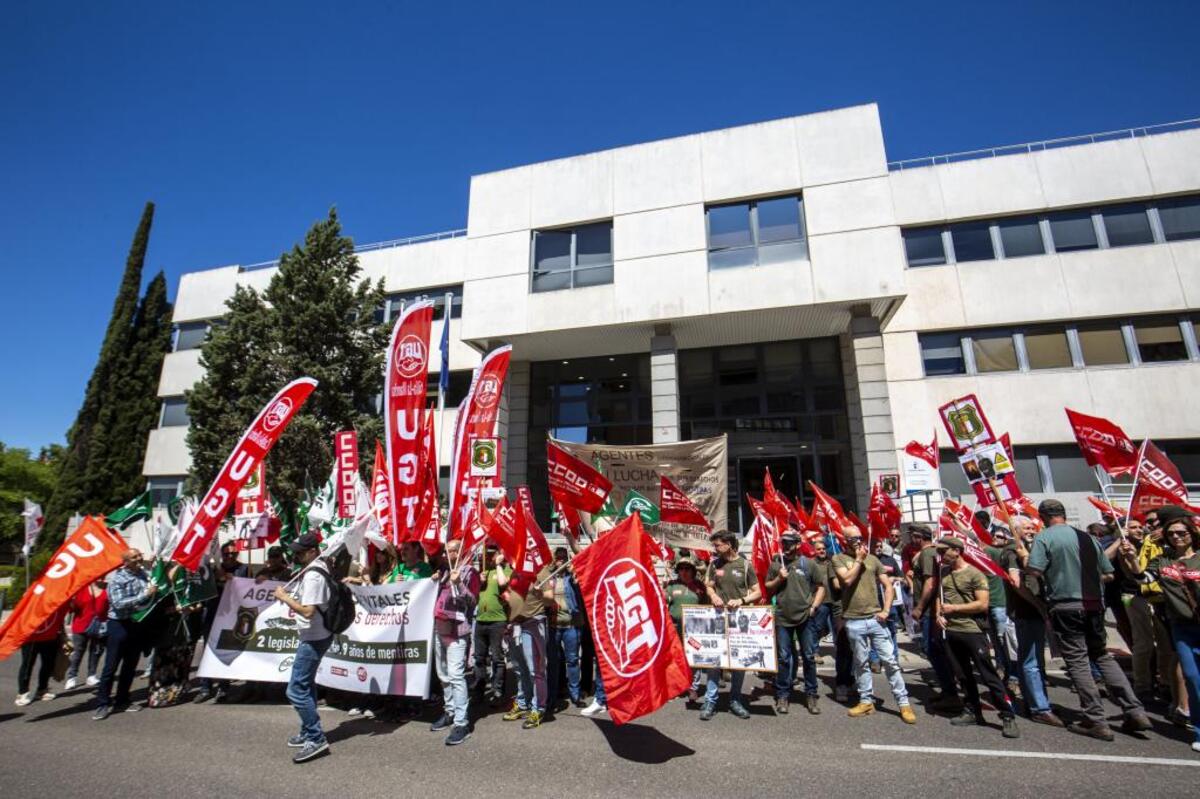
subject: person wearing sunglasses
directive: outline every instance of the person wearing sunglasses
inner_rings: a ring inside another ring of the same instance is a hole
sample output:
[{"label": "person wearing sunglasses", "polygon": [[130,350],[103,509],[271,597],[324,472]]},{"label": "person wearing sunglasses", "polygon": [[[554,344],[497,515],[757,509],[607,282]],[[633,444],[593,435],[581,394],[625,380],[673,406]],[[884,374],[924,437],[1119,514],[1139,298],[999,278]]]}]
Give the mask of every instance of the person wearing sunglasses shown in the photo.
[{"label": "person wearing sunglasses", "polygon": [[1156,580],[1162,590],[1165,615],[1169,623],[1175,653],[1185,680],[1190,719],[1194,737],[1191,746],[1193,751],[1200,752],[1200,608],[1200,531],[1187,511],[1174,505],[1159,509],[1158,519],[1162,527],[1165,551],[1143,568],[1136,550],[1129,541],[1121,545],[1122,564],[1127,573],[1145,582]]}]

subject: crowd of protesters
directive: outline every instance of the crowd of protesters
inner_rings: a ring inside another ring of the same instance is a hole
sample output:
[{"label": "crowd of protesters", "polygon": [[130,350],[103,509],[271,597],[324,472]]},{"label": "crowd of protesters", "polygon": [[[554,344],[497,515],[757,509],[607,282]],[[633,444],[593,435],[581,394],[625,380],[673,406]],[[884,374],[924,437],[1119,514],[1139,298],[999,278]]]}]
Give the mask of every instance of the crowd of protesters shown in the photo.
[{"label": "crowd of protesters", "polygon": [[[883,673],[904,724],[918,724],[913,695],[899,660],[898,631],[906,630],[931,668],[917,692],[928,715],[948,717],[949,725],[986,725],[985,708],[997,712],[1003,737],[1020,737],[1017,718],[1106,741],[1115,740],[1105,698],[1120,710],[1120,731],[1139,737],[1152,727],[1147,707],[1172,724],[1193,730],[1192,750],[1200,752],[1200,537],[1195,519],[1181,508],[1166,506],[1140,520],[1107,520],[1082,531],[1068,524],[1062,503],[1050,498],[1038,505],[1038,519],[1017,515],[995,524],[985,513],[977,518],[993,539],[986,553],[1008,579],[985,573],[970,563],[972,528],[955,521],[956,532],[939,535],[923,524],[904,524],[884,540],[866,541],[856,526],[825,537],[787,530],[761,585],[737,535],[721,530],[712,536],[713,553],[683,553],[662,568],[668,614],[678,631],[687,605],[708,604],[731,611],[746,605],[774,605],[778,670],[748,693],[745,670],[697,669],[683,699],[707,722],[723,707],[739,719],[750,719],[749,704],[766,694],[776,715],[788,714],[794,695],[811,716],[822,712],[817,671],[821,641],[832,642],[835,700],[852,719],[871,716],[880,705],[873,675]],[[433,667],[441,697],[430,701],[326,692],[324,702],[345,704],[353,715],[392,718],[437,712],[430,730],[446,732],[446,745],[462,744],[472,733],[472,711],[503,710],[502,719],[530,731],[572,706],[589,718],[606,714],[606,696],[568,550],[559,547],[523,597],[510,589],[512,570],[502,553],[488,547],[474,559],[461,559],[455,540],[430,559],[418,543],[373,548],[366,566],[324,563],[316,536],[308,533],[284,547],[272,547],[254,579],[285,581],[302,568],[301,576],[274,591],[297,619],[300,642],[285,695],[300,717],[299,731],[287,741],[298,764],[329,752],[318,709],[317,666],[333,638],[324,618],[337,582],[376,584],[429,579],[439,583],[434,615]],[[77,595],[22,646],[16,705],[55,699],[49,684],[65,642],[70,654],[63,690],[77,690],[86,659],[86,686],[96,691],[95,719],[186,701],[217,702],[231,698],[226,684],[189,679],[196,644],[211,629],[218,599],[184,607],[161,600],[137,549],[129,549],[120,568]],[[1052,705],[1047,689],[1046,646],[1061,659],[1080,708],[1074,711]],[[218,584],[251,574],[230,542],[213,568]],[[1109,650],[1106,618],[1110,613],[1132,657],[1128,675]],[[149,699],[135,704],[130,693],[141,659],[148,653]],[[247,684],[241,702],[269,696],[268,687]]]}]

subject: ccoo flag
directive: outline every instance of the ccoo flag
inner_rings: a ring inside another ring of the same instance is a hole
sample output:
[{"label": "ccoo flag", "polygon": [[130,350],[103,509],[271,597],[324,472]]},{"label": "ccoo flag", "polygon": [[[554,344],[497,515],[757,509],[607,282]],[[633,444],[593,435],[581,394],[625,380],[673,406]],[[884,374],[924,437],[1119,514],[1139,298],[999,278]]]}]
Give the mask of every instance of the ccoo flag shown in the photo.
[{"label": "ccoo flag", "polygon": [[610,718],[618,725],[653,712],[688,688],[691,683],[691,675],[681,642],[666,610],[666,603],[652,564],[654,543],[645,532],[638,514],[633,514],[574,558],[573,565],[589,620],[603,682],[606,688]]}]

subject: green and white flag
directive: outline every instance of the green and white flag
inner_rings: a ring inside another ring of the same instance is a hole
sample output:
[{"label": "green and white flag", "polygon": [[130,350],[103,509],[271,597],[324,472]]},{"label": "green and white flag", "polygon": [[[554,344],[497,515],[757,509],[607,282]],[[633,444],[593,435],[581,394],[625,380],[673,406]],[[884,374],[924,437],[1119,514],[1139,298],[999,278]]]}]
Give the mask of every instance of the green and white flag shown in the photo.
[{"label": "green and white flag", "polygon": [[136,521],[149,520],[152,514],[150,491],[146,491],[106,517],[106,526],[123,530]]},{"label": "green and white flag", "polygon": [[646,526],[654,526],[660,523],[660,509],[647,498],[631,488],[627,493],[625,501],[620,514],[621,519],[631,516],[635,511],[639,512],[642,522]]}]

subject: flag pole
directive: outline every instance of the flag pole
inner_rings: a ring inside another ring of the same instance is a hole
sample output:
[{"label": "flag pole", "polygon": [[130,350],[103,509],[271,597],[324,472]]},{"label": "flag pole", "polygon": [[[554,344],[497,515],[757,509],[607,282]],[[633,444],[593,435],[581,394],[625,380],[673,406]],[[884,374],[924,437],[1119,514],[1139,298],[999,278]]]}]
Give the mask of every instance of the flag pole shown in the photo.
[{"label": "flag pole", "polygon": [[[1101,474],[1102,467],[1098,466],[1093,466],[1093,473],[1097,480],[1103,498],[1105,502],[1114,512],[1116,508],[1111,499]],[[1132,510],[1132,506],[1133,494],[1131,494],[1130,505],[1124,517],[1114,513],[1114,519],[1117,523],[1120,537],[1124,541],[1127,537],[1126,530],[1127,516]],[[1136,493],[1137,486],[1136,477],[1133,486],[1133,492]],[[1139,468],[1140,466],[1140,451],[1139,453]]]}]

